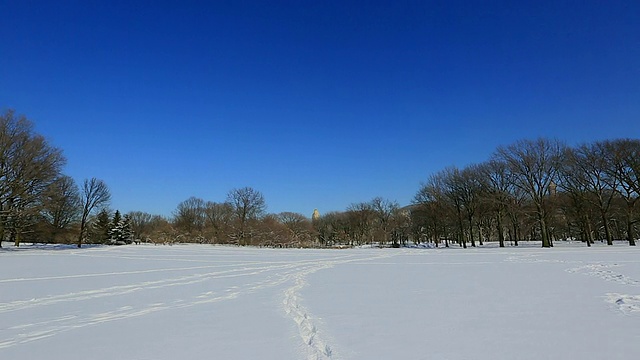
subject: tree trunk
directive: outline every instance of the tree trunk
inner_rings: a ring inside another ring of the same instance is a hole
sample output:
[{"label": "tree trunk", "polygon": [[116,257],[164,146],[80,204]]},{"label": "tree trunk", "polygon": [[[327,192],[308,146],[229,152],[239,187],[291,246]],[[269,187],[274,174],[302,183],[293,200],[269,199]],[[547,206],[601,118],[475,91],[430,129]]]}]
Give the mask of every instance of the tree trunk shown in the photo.
[{"label": "tree trunk", "polygon": [[85,231],[86,223],[86,219],[83,218],[80,225],[80,230],[78,238],[77,247],[80,248],[81,248],[83,240],[83,236]]},{"label": "tree trunk", "polygon": [[473,233],[473,226],[472,217],[470,216],[468,217],[469,225],[469,232],[470,242],[472,247],[476,247],[476,246]]},{"label": "tree trunk", "polygon": [[602,212],[601,214],[604,227],[605,231],[605,235],[607,243],[607,245],[613,245],[613,241],[611,231],[607,217],[605,212]]},{"label": "tree trunk", "polygon": [[627,239],[629,243],[630,246],[634,246],[636,245],[635,242],[633,235],[633,222],[631,221],[627,221]]},{"label": "tree trunk", "polygon": [[540,213],[538,214],[539,218],[539,223],[542,239],[542,247],[544,248],[548,248],[552,247],[547,230],[546,222],[544,218],[544,214]]},{"label": "tree trunk", "polygon": [[584,229],[584,235],[587,246],[587,247],[591,247],[590,234],[589,235],[590,228],[589,230],[588,225],[585,224]]},{"label": "tree trunk", "polygon": [[463,217],[461,213],[461,210],[458,205],[457,209],[458,223],[458,240],[464,248],[467,248],[465,234],[464,235],[464,230]]},{"label": "tree trunk", "polygon": [[634,202],[627,202],[627,239],[629,243],[630,246],[635,246],[634,234],[633,223],[634,225],[633,216],[633,210]]},{"label": "tree trunk", "polygon": [[497,215],[497,228],[499,244],[499,247],[505,247],[505,243],[504,232],[502,224],[502,216],[500,212],[498,212]]},{"label": "tree trunk", "polygon": [[520,235],[520,230],[517,224],[514,224],[513,228],[514,232],[514,246],[518,246],[518,244],[521,234]]}]

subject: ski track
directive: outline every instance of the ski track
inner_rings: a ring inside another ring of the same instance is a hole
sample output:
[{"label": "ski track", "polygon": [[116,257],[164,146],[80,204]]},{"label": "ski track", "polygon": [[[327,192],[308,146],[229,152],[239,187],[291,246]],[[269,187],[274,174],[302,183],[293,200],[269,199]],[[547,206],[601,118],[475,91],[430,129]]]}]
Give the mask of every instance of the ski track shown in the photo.
[{"label": "ski track", "polygon": [[187,285],[223,277],[240,277],[254,275],[269,271],[285,270],[259,281],[246,283],[239,286],[232,286],[216,292],[212,291],[204,292],[190,299],[182,299],[167,303],[156,303],[137,306],[126,306],[98,313],[73,316],[69,315],[35,323],[27,323],[9,327],[8,331],[15,334],[0,339],[0,349],[37,340],[56,335],[62,332],[107,322],[137,317],[165,310],[185,308],[194,306],[214,303],[233,299],[239,296],[282,284],[290,278],[292,273],[305,270],[306,266],[286,266],[258,268],[243,272],[244,269],[230,270],[230,272],[238,271],[242,273],[218,276],[207,274],[199,274],[187,277],[107,288],[69,294],[53,297],[1,304],[0,309],[7,311],[15,311],[22,310],[35,306],[44,306],[63,301],[82,301],[107,296],[116,296],[138,291],[153,289],[169,286],[176,286]]},{"label": "ski track", "polygon": [[32,299],[15,301],[0,304],[0,313],[26,309],[38,306],[43,306],[50,305],[62,302],[73,302],[106,297],[123,295],[146,290],[158,289],[175,286],[181,286],[195,284],[215,279],[241,277],[260,274],[269,271],[291,268],[291,266],[269,266],[267,267],[244,268],[215,272],[205,273],[152,281],[143,282],[125,285],[121,285],[104,288],[96,289]]},{"label": "ski track", "polygon": [[[217,303],[284,284],[291,284],[283,293],[284,313],[296,324],[307,360],[335,359],[332,348],[323,338],[311,315],[302,305],[300,299],[300,290],[307,285],[307,277],[320,270],[328,268],[340,263],[368,261],[393,256],[389,254],[366,257],[351,253],[346,255],[329,257],[319,259],[269,262],[254,261],[234,263],[231,269],[203,272],[181,276],[175,276],[162,279],[107,287],[0,303],[0,313],[15,312],[69,302],[78,302],[119,296],[156,289],[197,284],[227,278],[238,278],[234,285],[214,291],[206,291],[192,297],[164,303],[160,302],[117,307],[99,312],[86,314],[69,314],[36,322],[25,322],[4,328],[0,326],[0,349],[12,347],[55,336],[61,333],[103,323],[139,317],[163,311]],[[217,265],[88,274],[80,274],[34,278],[0,279],[0,283],[11,283],[27,281],[53,281],[88,277],[139,274],[160,272],[204,270],[221,267],[218,261]],[[84,253],[77,252],[73,255],[103,257],[105,251],[101,249],[93,249]],[[108,252],[108,257],[131,258],[128,254],[118,257],[115,251]],[[256,281],[243,281],[260,274],[265,276]],[[183,260],[172,257],[151,259],[168,261]]]},{"label": "ski track", "polygon": [[[182,276],[170,276],[157,280],[144,281],[127,284],[0,303],[0,313],[15,312],[69,302],[78,302],[111,297],[115,297],[162,288],[185,286],[223,279],[236,278],[233,285],[171,301],[127,306],[118,306],[95,313],[76,314],[71,312],[58,317],[0,327],[0,349],[12,347],[55,336],[64,332],[113,321],[135,318],[163,311],[218,303],[273,287],[284,285],[282,304],[285,316],[293,322],[300,340],[300,350],[305,360],[337,360],[340,354],[332,343],[330,334],[326,333],[313,315],[305,306],[301,292],[308,284],[308,277],[316,272],[346,263],[376,263],[399,254],[414,254],[408,251],[388,252],[365,256],[355,253],[311,259],[274,261],[247,260],[238,262],[214,261],[207,259],[205,254],[195,254],[185,249],[184,256],[153,254],[149,257],[133,256],[125,250],[107,250],[98,248],[72,252],[75,256],[152,261],[207,263],[199,266],[150,269],[116,272],[77,274],[43,277],[2,279],[0,283],[11,283],[64,280],[106,276],[123,276],[137,274],[189,271],[197,272]],[[615,271],[621,264],[592,263],[547,259],[541,254],[506,253],[505,261],[516,263],[547,263],[570,264],[575,267],[566,269],[567,273],[588,275],[605,281],[633,287],[640,285],[640,281]],[[627,315],[640,315],[640,296],[612,292],[604,295],[605,301],[614,310]],[[244,254],[248,257],[257,255],[249,251]],[[257,275],[259,280],[249,281]]]}]

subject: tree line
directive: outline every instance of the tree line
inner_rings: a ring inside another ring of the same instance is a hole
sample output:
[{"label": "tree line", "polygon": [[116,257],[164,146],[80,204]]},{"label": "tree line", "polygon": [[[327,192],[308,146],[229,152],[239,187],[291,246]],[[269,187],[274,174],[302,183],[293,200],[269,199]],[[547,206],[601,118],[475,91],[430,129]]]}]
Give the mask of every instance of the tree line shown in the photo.
[{"label": "tree line", "polygon": [[614,239],[626,239],[630,245],[634,246],[640,218],[638,211],[640,162],[640,141],[635,139],[619,139],[594,142],[571,148],[560,141],[541,138],[536,140],[522,140],[508,146],[500,146],[488,161],[460,168],[449,167],[431,176],[420,188],[414,199],[413,221],[421,230],[423,239],[429,239],[435,243],[453,241],[463,246],[481,244],[485,241],[498,241],[501,247],[507,240],[517,246],[519,240],[541,240],[543,247],[551,247],[556,239],[580,239],[589,246],[597,239],[612,245]]},{"label": "tree line", "polygon": [[63,174],[62,169],[66,162],[61,150],[49,144],[43,136],[34,132],[32,122],[22,115],[16,115],[15,111],[9,110],[0,115],[0,248],[3,240],[13,241],[17,247],[24,240],[42,242],[76,242],[79,248],[93,233],[91,227],[92,215],[97,209],[101,209],[107,205],[110,199],[110,193],[105,183],[95,178],[85,180],[81,189],[72,178]]},{"label": "tree line", "polygon": [[111,194],[105,182],[95,178],[86,179],[79,187],[72,178],[61,173],[65,160],[61,150],[52,146],[40,135],[35,133],[31,121],[10,110],[0,116],[0,239],[20,245],[20,241],[74,243],[80,247],[83,243],[121,244],[133,242],[173,243],[188,242],[279,247],[312,247],[374,245],[399,247],[411,243],[430,243],[436,246],[458,245],[462,247],[482,245],[486,242],[497,242],[502,248],[507,243],[517,246],[520,241],[540,240],[543,247],[551,247],[555,241],[568,239],[581,240],[589,247],[595,240],[613,244],[613,239],[624,239],[633,246],[640,221],[639,206],[640,140],[632,139],[605,140],[571,147],[556,139],[523,140],[497,149],[486,162],[462,167],[448,167],[432,175],[421,184],[411,204],[405,206],[380,197],[364,202],[351,204],[345,210],[320,214],[315,211],[311,218],[295,212],[268,213],[264,195],[250,187],[231,189],[223,202],[206,201],[195,196],[180,202],[170,218],[134,210],[126,214],[109,210]]},{"label": "tree line", "polygon": [[135,232],[141,236],[162,241],[190,241],[265,246],[360,246],[365,244],[396,247],[414,243],[426,243],[447,247],[453,243],[462,247],[482,245],[486,242],[497,242],[501,248],[507,243],[517,246],[520,241],[541,241],[543,247],[552,247],[557,240],[580,240],[588,246],[599,240],[612,246],[614,239],[623,239],[634,247],[640,221],[639,201],[640,139],[619,139],[594,142],[571,147],[558,140],[541,138],[534,140],[524,140],[498,147],[487,162],[460,167],[450,166],[432,175],[421,185],[410,205],[402,207],[396,202],[379,197],[365,202],[351,204],[345,211],[335,211],[309,218],[297,213],[267,214],[263,195],[251,188],[234,189],[229,193],[224,203],[208,202],[194,196],[180,203],[171,220],[167,220],[158,228],[158,219],[148,214],[138,213],[133,214]]}]

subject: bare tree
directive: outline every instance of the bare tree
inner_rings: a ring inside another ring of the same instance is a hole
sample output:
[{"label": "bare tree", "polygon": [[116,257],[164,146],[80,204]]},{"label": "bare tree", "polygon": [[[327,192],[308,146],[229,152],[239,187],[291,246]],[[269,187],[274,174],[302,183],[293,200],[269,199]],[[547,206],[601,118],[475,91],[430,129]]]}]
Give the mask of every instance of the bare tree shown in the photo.
[{"label": "bare tree", "polygon": [[[387,244],[391,235],[392,220],[394,216],[399,208],[399,206],[397,202],[384,199],[381,197],[376,197],[370,201],[370,207],[373,213],[376,223],[376,227],[380,236],[377,240],[381,244]],[[393,237],[392,242],[393,246],[399,246],[400,237]]]},{"label": "bare tree", "polygon": [[[472,247],[476,247],[474,234],[474,230],[477,214],[479,209],[480,201],[481,184],[480,179],[481,175],[479,170],[478,165],[470,165],[460,171],[455,182],[455,191],[457,192],[462,204],[467,222],[469,239]],[[481,246],[482,244],[482,239],[478,233],[478,239]]]},{"label": "bare tree", "polygon": [[[396,207],[395,206],[392,210],[391,216],[389,220],[390,224],[388,230],[390,233],[392,244],[406,244],[409,239],[410,235],[411,225],[411,210],[412,206],[402,208]],[[413,239],[416,244],[421,241],[418,239]]]},{"label": "bare tree", "polygon": [[149,227],[150,235],[149,237],[152,242],[156,244],[170,244],[176,241],[179,236],[172,227],[169,221],[165,217],[158,215],[153,215],[150,222]]},{"label": "bare tree", "polygon": [[94,210],[99,209],[107,205],[111,198],[111,194],[105,182],[95,178],[85,179],[83,184],[81,196],[82,202],[82,213],[77,246],[80,248],[84,239],[86,233],[86,229],[89,216]]},{"label": "bare tree", "polygon": [[251,234],[247,230],[249,221],[258,219],[263,216],[266,210],[266,204],[263,195],[258,191],[250,187],[245,187],[238,189],[233,189],[228,193],[227,202],[231,204],[237,224],[236,233],[237,242],[241,245],[247,245],[250,241]]},{"label": "bare tree", "polygon": [[[455,215],[457,228],[457,238],[458,242],[463,248],[467,248],[467,242],[465,221],[471,216],[473,216],[473,208],[470,207],[473,201],[473,196],[471,190],[466,183],[465,178],[460,170],[456,167],[449,167],[433,176],[430,182],[437,185],[443,196],[440,200],[445,200],[449,205]],[[472,244],[474,247],[472,233],[469,233]]]},{"label": "bare tree", "polygon": [[496,160],[503,161],[507,164],[513,176],[513,184],[527,194],[534,205],[542,242],[542,247],[552,247],[552,242],[547,228],[548,214],[548,200],[555,182],[556,182],[561,160],[564,153],[565,145],[558,141],[541,138],[536,140],[523,140],[506,147],[499,147],[494,157]]},{"label": "bare tree", "polygon": [[444,239],[445,247],[449,247],[449,240],[454,233],[453,228],[455,227],[453,219],[456,218],[457,207],[452,204],[447,194],[447,189],[442,171],[429,177],[428,181],[422,184],[413,201],[417,206],[412,209],[411,215],[414,237],[418,238],[422,241],[423,238],[430,238],[437,247],[442,239]]},{"label": "bare tree", "polygon": [[322,215],[313,223],[314,229],[316,232],[320,245],[325,246],[331,246],[343,243],[346,239],[343,232],[343,223],[346,222],[346,217],[345,213],[333,211],[334,212],[329,212]]},{"label": "bare tree", "polygon": [[42,202],[42,216],[47,225],[47,231],[53,240],[57,239],[58,235],[62,234],[68,231],[69,226],[80,219],[82,205],[78,186],[72,178],[68,176],[61,176],[48,186],[44,194]]},{"label": "bare tree", "polygon": [[619,177],[612,162],[614,161],[613,154],[608,153],[613,149],[605,142],[598,142],[591,144],[583,144],[572,151],[575,166],[582,172],[587,186],[587,190],[594,195],[587,198],[587,200],[597,207],[604,228],[607,245],[613,245],[613,240],[610,222],[610,210],[616,194],[615,190],[619,184]]},{"label": "bare tree", "polygon": [[25,116],[16,116],[14,111],[10,110],[0,115],[0,241],[5,238],[7,231],[18,247],[23,234],[31,229],[39,215],[43,194],[51,183],[60,176],[60,168],[66,163],[61,151],[49,145],[43,137],[34,133],[32,124]]},{"label": "bare tree", "polygon": [[348,206],[346,213],[347,225],[345,229],[350,241],[350,246],[361,245],[368,243],[372,245],[373,238],[372,235],[375,219],[374,211],[370,202],[363,202],[361,203],[355,203]]},{"label": "bare tree", "polygon": [[305,216],[301,214],[293,212],[283,212],[277,215],[278,220],[287,228],[291,235],[293,242],[300,244],[307,243],[309,242],[312,228],[310,220]]},{"label": "bare tree", "polygon": [[565,152],[558,178],[558,185],[563,194],[559,198],[565,198],[570,201],[560,202],[560,204],[566,204],[571,205],[565,211],[565,216],[570,217],[574,215],[579,225],[584,240],[589,248],[593,242],[593,229],[589,198],[592,195],[591,188],[590,174],[585,169],[588,165],[585,164],[586,159],[581,153],[569,148]]},{"label": "bare tree", "polygon": [[635,246],[634,229],[635,224],[640,220],[635,216],[636,206],[640,197],[640,140],[626,139],[620,139],[618,140],[610,141],[605,145],[608,149],[607,153],[610,157],[611,168],[609,171],[611,177],[615,177],[619,180],[618,186],[613,189],[625,200],[627,208],[626,214],[627,230],[627,239],[630,246]]},{"label": "bare tree", "polygon": [[233,214],[233,208],[231,204],[227,202],[223,203],[209,202],[208,201],[205,205],[204,213],[206,220],[205,226],[208,232],[210,232],[212,243],[228,242],[229,229],[231,225],[231,221]]},{"label": "bare tree", "polygon": [[139,211],[132,211],[127,214],[130,220],[133,239],[133,241],[137,243],[141,241],[147,241],[151,233],[152,229],[152,223],[153,215],[145,212]]},{"label": "bare tree", "polygon": [[496,230],[500,247],[505,247],[505,234],[504,218],[508,211],[512,198],[510,192],[512,185],[509,171],[505,162],[495,160],[491,160],[478,166],[478,170],[480,177],[480,184],[482,191],[482,200],[488,207],[494,211],[496,222]]},{"label": "bare tree", "polygon": [[198,237],[202,235],[205,223],[205,202],[201,198],[192,197],[178,204],[176,211],[174,214],[174,222],[177,230],[190,237]]}]

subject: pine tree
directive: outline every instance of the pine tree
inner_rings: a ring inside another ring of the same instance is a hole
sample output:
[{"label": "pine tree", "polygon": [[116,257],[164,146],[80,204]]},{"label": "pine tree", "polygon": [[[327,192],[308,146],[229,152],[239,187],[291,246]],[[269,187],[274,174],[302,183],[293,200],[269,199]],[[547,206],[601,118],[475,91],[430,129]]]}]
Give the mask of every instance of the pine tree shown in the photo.
[{"label": "pine tree", "polygon": [[131,222],[131,217],[127,214],[125,215],[124,215],[121,222],[122,234],[122,239],[125,243],[130,244],[133,240],[133,234]]},{"label": "pine tree", "polygon": [[111,222],[109,213],[106,209],[102,209],[97,215],[93,224],[91,238],[92,242],[97,243],[105,243],[109,240],[110,236]]},{"label": "pine tree", "polygon": [[109,233],[109,239],[112,244],[114,244],[120,241],[122,241],[122,217],[118,209],[116,211],[112,220]]}]

